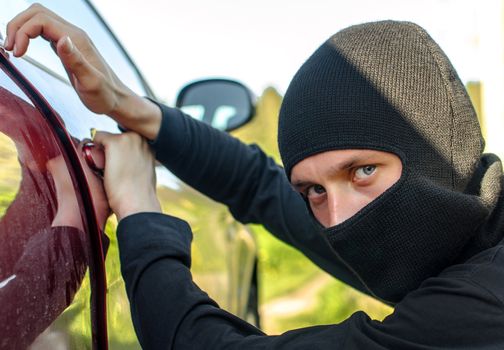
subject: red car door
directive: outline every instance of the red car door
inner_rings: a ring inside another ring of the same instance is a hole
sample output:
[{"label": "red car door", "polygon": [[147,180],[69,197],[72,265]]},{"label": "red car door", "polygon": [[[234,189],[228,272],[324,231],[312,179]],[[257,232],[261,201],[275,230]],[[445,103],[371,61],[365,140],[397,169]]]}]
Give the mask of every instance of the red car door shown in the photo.
[{"label": "red car door", "polygon": [[[81,161],[79,141],[69,135],[62,121],[49,105],[12,63],[5,53],[0,53],[0,165],[2,169],[0,180],[0,289],[0,349],[51,348],[76,349],[107,348],[105,305],[104,245],[98,222],[95,200],[103,193],[100,183]],[[20,66],[26,63],[19,61]]]}]

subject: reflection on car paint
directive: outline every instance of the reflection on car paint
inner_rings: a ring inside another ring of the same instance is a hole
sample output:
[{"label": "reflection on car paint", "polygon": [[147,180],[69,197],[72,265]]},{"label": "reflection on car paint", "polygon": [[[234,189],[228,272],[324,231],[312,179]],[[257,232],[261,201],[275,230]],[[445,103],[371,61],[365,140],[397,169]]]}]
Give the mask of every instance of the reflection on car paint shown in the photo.
[{"label": "reflection on car paint", "polygon": [[0,289],[5,287],[10,281],[16,278],[16,275],[12,275],[10,276],[4,280],[0,282]]},{"label": "reflection on car paint", "polygon": [[[79,329],[77,333],[91,335],[89,324],[89,312],[84,322],[78,320],[86,317],[86,313],[72,314],[72,309],[89,305],[89,289],[78,288],[83,285],[88,263],[89,245],[83,230],[85,226],[79,206],[74,184],[65,159],[51,130],[43,118],[33,106],[5,89],[0,87],[0,159],[6,170],[0,173],[0,183],[8,188],[1,188],[0,207],[2,215],[0,219],[0,279],[2,283],[0,290],[0,349],[23,349],[35,342],[48,344],[40,338],[41,333],[53,336],[54,332],[65,333],[66,344],[70,347],[77,344],[90,344],[90,338],[75,342],[75,331],[70,330],[75,320],[89,329]],[[0,83],[8,79],[4,74],[0,72]],[[83,295],[87,290],[87,296],[77,298],[76,294]]]}]

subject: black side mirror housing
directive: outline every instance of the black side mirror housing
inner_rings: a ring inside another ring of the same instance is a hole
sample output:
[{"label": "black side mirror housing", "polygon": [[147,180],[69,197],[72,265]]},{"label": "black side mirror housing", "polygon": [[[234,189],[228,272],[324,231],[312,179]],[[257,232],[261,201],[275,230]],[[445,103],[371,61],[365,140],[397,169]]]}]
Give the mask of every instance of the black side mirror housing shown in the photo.
[{"label": "black side mirror housing", "polygon": [[249,122],[255,113],[254,102],[255,98],[252,92],[245,86],[237,81],[225,79],[208,79],[194,82],[189,84],[182,88],[178,95],[176,102],[176,106],[192,117],[202,121],[220,130],[226,131],[230,131],[238,128]]}]

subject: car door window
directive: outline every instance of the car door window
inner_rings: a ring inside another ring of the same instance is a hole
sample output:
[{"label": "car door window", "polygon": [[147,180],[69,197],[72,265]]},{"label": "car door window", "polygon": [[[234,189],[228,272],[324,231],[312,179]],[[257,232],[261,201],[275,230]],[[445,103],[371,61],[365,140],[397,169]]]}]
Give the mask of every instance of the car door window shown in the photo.
[{"label": "car door window", "polygon": [[[3,28],[15,15],[24,10],[34,3],[39,3],[53,11],[70,22],[85,30],[92,39],[95,45],[107,62],[114,62],[113,70],[127,86],[140,95],[145,96],[149,94],[139,75],[127,57],[108,30],[98,18],[85,0],[9,0],[2,3],[0,7],[0,24]],[[39,38],[31,41],[27,55],[44,67],[49,69],[63,78],[63,79],[68,80],[66,73],[62,65],[50,46],[45,40]]]}]

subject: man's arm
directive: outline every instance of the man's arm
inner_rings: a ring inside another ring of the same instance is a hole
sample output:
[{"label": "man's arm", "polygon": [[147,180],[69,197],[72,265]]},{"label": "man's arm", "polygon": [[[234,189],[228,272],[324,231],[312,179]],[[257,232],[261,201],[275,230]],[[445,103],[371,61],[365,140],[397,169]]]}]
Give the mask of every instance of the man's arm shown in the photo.
[{"label": "man's arm", "polygon": [[289,232],[295,227],[298,231],[314,229],[304,202],[299,194],[292,189],[282,169],[256,145],[248,146],[232,136],[186,115],[179,110],[159,104],[162,114],[162,121],[158,136],[152,144],[157,159],[178,177],[188,184],[209,197],[228,206],[234,217],[243,223],[261,223],[286,242],[293,243]]},{"label": "man's arm", "polygon": [[[139,341],[144,349],[251,349],[275,348],[292,349],[323,348],[335,348],[334,344],[343,344],[345,334],[343,326],[330,333],[314,328],[283,335],[279,337],[266,335],[258,329],[235,316],[219,308],[213,300],[193,282],[190,270],[190,247],[192,236],[189,226],[183,221],[173,217],[156,213],[142,213],[126,217],[119,223],[118,232],[121,266],[131,307],[132,318]],[[326,336],[318,337],[322,333],[327,333]]]},{"label": "man's arm", "polygon": [[[215,302],[193,282],[190,270],[190,256],[191,232],[189,226],[182,220],[161,214],[141,213],[123,218],[118,227],[118,238],[122,271],[130,301],[133,323],[143,349],[364,349],[368,350],[403,349],[504,349],[504,306],[492,293],[457,272],[427,280],[420,289],[412,293],[396,306],[395,312],[382,322],[371,320],[364,312],[357,312],[340,324],[310,327],[291,331],[277,336],[269,336],[235,316],[219,308]],[[499,271],[493,274],[491,278],[499,278]]]},{"label": "man's arm", "polygon": [[[107,114],[124,127],[141,135],[150,140],[157,138],[155,145],[157,157],[182,179],[209,196],[228,205],[235,216],[243,222],[262,222],[285,241],[293,243],[284,233],[287,227],[281,227],[290,216],[304,215],[306,212],[299,196],[292,192],[283,172],[257,148],[250,148],[225,134],[214,131],[205,125],[182,117],[182,113],[174,109],[167,113],[169,109],[137,95],[126,86],[116,75],[94,46],[91,40],[84,31],[40,5],[34,4],[11,20],[7,26],[7,36],[4,44],[6,49],[13,50],[15,56],[22,56],[27,50],[30,38],[41,36],[52,43],[68,74],[72,84],[83,103],[92,111],[99,114]],[[284,217],[278,211],[280,202],[293,202],[302,203],[288,208],[289,215]]]},{"label": "man's arm", "polygon": [[4,41],[4,49],[13,51],[14,56],[19,57],[25,54],[28,48],[30,39],[40,36],[50,42],[66,70],[70,81],[81,100],[88,109],[95,113],[108,115],[125,128],[132,130],[149,139],[154,139],[158,133],[161,119],[159,108],[152,102],[137,95],[121,81],[101,55],[85,32],[39,4],[35,3],[12,19],[7,25],[7,35]]},{"label": "man's arm", "polygon": [[[196,122],[176,111],[162,115],[161,110],[156,104],[135,94],[123,84],[97,50],[85,32],[40,5],[34,4],[8,23],[5,47],[19,57],[26,52],[30,38],[41,36],[52,43],[68,74],[70,80],[83,103],[93,112],[110,116],[123,126],[151,140],[158,136],[155,145],[157,156],[181,178],[211,197],[227,204],[234,215],[242,222],[260,222],[281,239],[303,251],[307,256],[324,269],[340,279],[362,291],[367,290],[333,253],[329,245],[313,226],[302,199],[291,188],[282,170],[269,159],[256,147],[248,147],[224,133],[220,133],[201,123]],[[128,211],[141,210],[137,207],[124,208]],[[109,196],[115,196],[115,191],[108,191]],[[141,198],[146,203],[153,203],[147,198]],[[129,206],[133,205],[133,201],[125,201]],[[108,181],[110,189],[112,184]]]},{"label": "man's arm", "polygon": [[275,236],[298,249],[324,270],[353,287],[365,293],[369,293],[359,280],[344,264],[334,252],[312,218],[302,197],[293,190],[283,170],[256,145],[248,146],[237,139],[204,123],[189,117],[177,109],[160,105],[162,119],[160,131],[152,146],[158,159],[178,177],[199,191],[219,202],[226,204],[235,218],[243,223],[261,223]]}]

